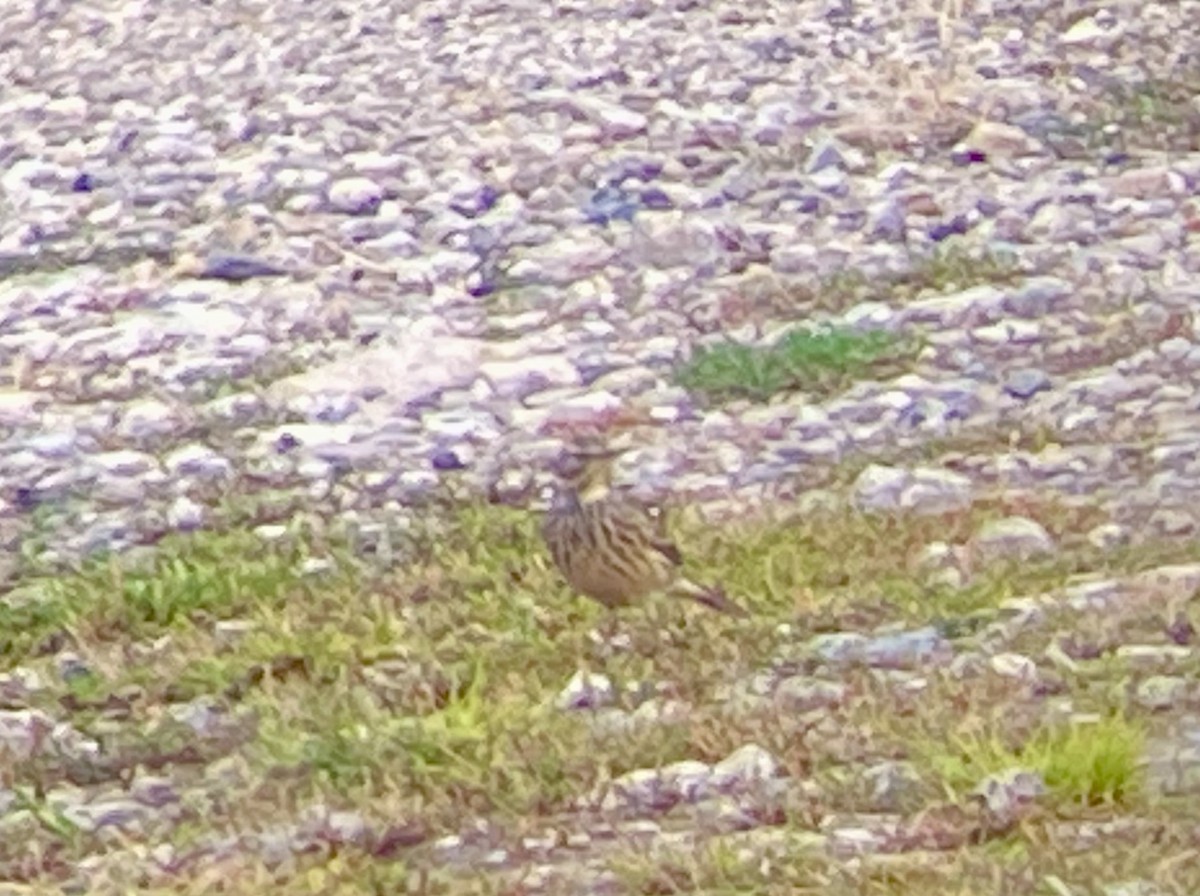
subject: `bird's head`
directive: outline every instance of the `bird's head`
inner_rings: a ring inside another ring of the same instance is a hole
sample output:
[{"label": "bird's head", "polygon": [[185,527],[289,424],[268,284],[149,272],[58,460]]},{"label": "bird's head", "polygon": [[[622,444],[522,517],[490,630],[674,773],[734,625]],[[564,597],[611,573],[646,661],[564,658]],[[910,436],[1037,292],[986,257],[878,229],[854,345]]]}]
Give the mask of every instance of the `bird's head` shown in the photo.
[{"label": "bird's head", "polygon": [[556,472],[577,495],[579,500],[585,503],[600,500],[607,496],[611,487],[613,462],[632,447],[626,439],[606,439],[597,435],[585,438],[578,438],[565,447],[558,460]]}]

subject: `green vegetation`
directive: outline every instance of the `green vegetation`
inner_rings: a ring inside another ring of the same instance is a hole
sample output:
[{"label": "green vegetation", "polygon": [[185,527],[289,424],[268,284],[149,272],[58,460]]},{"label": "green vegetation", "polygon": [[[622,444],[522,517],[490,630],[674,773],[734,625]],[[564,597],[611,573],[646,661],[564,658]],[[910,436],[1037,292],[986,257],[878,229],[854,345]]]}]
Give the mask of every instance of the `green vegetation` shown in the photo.
[{"label": "green vegetation", "polygon": [[[192,844],[202,830],[266,832],[313,804],[360,813],[375,834],[362,843],[306,854],[284,869],[266,867],[251,852],[222,867],[228,892],[256,893],[272,881],[300,894],[422,887],[429,893],[512,892],[503,881],[441,866],[430,857],[430,840],[487,826],[497,848],[518,849],[523,838],[590,829],[597,822],[587,809],[620,775],[683,760],[717,761],[750,742],[772,752],[786,775],[818,785],[821,799],[761,808],[763,832],[796,845],[782,854],[718,840],[648,857],[626,842],[580,854],[609,862],[632,892],[797,892],[827,879],[829,892],[905,892],[898,882],[940,879],[945,868],[883,872],[870,863],[855,875],[829,862],[815,827],[831,814],[878,811],[861,770],[886,759],[910,758],[922,777],[905,806],[967,803],[966,793],[989,772],[1016,765],[1039,769],[1052,789],[1044,825],[1082,817],[1094,803],[1143,812],[1148,805],[1134,769],[1157,716],[1118,716],[1120,698],[1102,676],[1127,674],[1114,664],[1078,680],[1080,708],[1106,720],[1081,730],[1042,726],[1044,707],[1010,682],[929,672],[929,686],[913,695],[874,669],[812,670],[849,688],[845,702],[809,712],[728,699],[729,690],[772,668],[805,662],[804,642],[814,633],[944,623],[991,614],[1003,599],[1065,585],[1083,569],[1107,575],[1200,556],[1200,547],[1177,543],[1128,554],[1076,553],[1011,569],[978,570],[964,589],[929,588],[910,566],[911,556],[931,540],[963,541],[984,521],[1013,508],[982,503],[969,512],[924,518],[835,513],[707,526],[677,520],[681,544],[696,578],[721,580],[755,615],[738,622],[666,599],[619,615],[624,650],[598,643],[591,632],[606,619],[602,608],[567,592],[544,555],[530,514],[480,506],[431,517],[390,570],[372,570],[340,549],[301,533],[268,547],[248,535],[203,533],[164,542],[154,562],[128,569],[111,557],[71,575],[27,579],[3,603],[3,667],[35,669],[47,684],[30,703],[103,743],[103,760],[76,765],[59,756],[18,761],[11,768],[12,785],[27,796],[28,830],[0,847],[0,874],[46,884],[67,879],[78,859],[107,851],[105,839],[78,829],[43,796],[70,784],[114,786],[145,770],[222,767],[235,780],[176,829],[127,833],[134,840]],[[597,714],[561,710],[556,697],[580,668],[605,673],[616,686],[615,707]],[[1022,507],[1060,539],[1091,521],[1077,511],[1050,502]],[[1002,834],[1020,855],[1019,868],[1048,868],[1042,826]],[[215,731],[199,737],[173,716],[193,700],[213,714]],[[1010,861],[975,848],[955,861],[981,875]],[[649,812],[665,826],[690,824],[692,808],[667,804]],[[65,681],[54,670],[63,649],[74,651],[88,671]]]},{"label": "green vegetation", "polygon": [[257,607],[276,606],[301,586],[295,554],[264,552],[253,534],[234,534],[177,538],[163,543],[153,562],[141,569],[127,569],[118,558],[96,558],[76,575],[34,579],[8,595],[0,607],[0,657],[17,659],[43,648],[51,639],[105,640],[144,636],[191,622],[237,615]]},{"label": "green vegetation", "polygon": [[973,249],[962,241],[949,240],[936,249],[916,259],[910,268],[872,281],[851,270],[827,280],[821,292],[827,296],[821,304],[826,307],[831,300],[836,300],[834,307],[845,307],[863,300],[874,300],[900,304],[930,295],[950,293],[985,284],[1010,284],[1019,280],[1023,274],[1013,255],[986,249]]},{"label": "green vegetation", "polygon": [[915,356],[916,344],[887,332],[832,329],[824,331],[792,331],[771,347],[759,347],[728,343],[700,349],[675,375],[680,385],[718,401],[733,398],[746,398],[761,402],[789,389],[828,393],[847,386],[854,379],[873,375],[881,378],[894,373]]},{"label": "green vegetation", "polygon": [[1026,769],[1040,773],[1052,797],[1065,802],[1086,805],[1131,801],[1137,796],[1139,767],[1145,744],[1144,727],[1114,713],[1098,722],[1040,727],[1017,748],[1011,748],[996,737],[974,736],[952,740],[926,758],[946,784],[957,789],[968,790],[988,775],[1012,769]]},{"label": "green vegetation", "polygon": [[872,301],[898,307],[915,300],[958,291],[983,284],[1013,284],[1025,274],[1011,253],[969,246],[962,238],[948,239],[926,255],[913,257],[908,267],[892,271],[867,273],[859,269],[849,268],[823,278],[817,282],[794,282],[773,274],[748,279],[734,296],[727,297],[721,304],[721,320],[728,326],[737,326],[749,321],[808,320],[821,313],[838,314],[860,303]]},{"label": "green vegetation", "polygon": [[1112,125],[1119,125],[1119,138],[1124,146],[1149,147],[1166,152],[1193,152],[1200,148],[1200,112],[1194,100],[1200,89],[1200,69],[1180,71],[1170,78],[1148,78],[1138,83],[1113,83],[1097,93],[1095,114],[1088,117],[1092,143],[1112,142]]}]

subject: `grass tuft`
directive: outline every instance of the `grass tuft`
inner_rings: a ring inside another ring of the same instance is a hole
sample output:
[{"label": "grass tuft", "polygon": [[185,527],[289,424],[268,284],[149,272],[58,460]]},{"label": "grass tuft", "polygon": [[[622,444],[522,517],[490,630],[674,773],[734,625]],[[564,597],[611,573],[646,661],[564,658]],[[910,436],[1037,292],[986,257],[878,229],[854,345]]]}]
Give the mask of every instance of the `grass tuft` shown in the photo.
[{"label": "grass tuft", "polygon": [[896,372],[914,357],[917,347],[914,342],[884,331],[859,331],[841,328],[819,331],[793,331],[775,344],[767,347],[750,346],[729,342],[699,349],[677,372],[675,380],[680,385],[716,401],[740,398],[764,401],[782,392],[796,390],[827,394],[846,387],[854,380],[872,375],[881,376]]},{"label": "grass tuft", "polygon": [[86,561],[81,571],[73,575],[32,578],[0,600],[0,658],[18,660],[29,652],[39,652],[64,638],[75,639],[151,636],[185,623],[238,615],[256,607],[279,604],[304,585],[298,572],[300,556],[295,550],[266,550],[252,533],[201,534],[163,540],[152,562],[141,568],[130,568],[118,558],[97,558]]},{"label": "grass tuft", "polygon": [[1140,724],[1112,713],[1097,722],[1038,727],[1019,747],[1009,747],[997,737],[980,734],[953,739],[930,753],[926,758],[949,786],[960,791],[972,788],[988,775],[1018,767],[1040,772],[1052,795],[1063,804],[1088,805],[1128,803],[1139,793],[1139,771],[1145,743],[1145,732]]}]

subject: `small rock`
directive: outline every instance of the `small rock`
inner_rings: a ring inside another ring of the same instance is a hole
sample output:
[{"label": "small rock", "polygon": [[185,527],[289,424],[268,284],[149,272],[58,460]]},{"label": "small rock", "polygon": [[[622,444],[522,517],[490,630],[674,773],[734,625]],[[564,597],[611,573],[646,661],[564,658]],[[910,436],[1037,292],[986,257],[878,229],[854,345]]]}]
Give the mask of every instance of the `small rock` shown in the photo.
[{"label": "small rock", "polygon": [[1025,400],[1046,389],[1050,388],[1050,378],[1046,372],[1037,368],[1021,368],[1011,371],[1005,378],[1003,387],[1005,392],[1014,397]]},{"label": "small rock", "polygon": [[862,659],[867,665],[877,668],[900,669],[920,668],[931,663],[949,662],[953,655],[953,649],[947,640],[932,626],[909,631],[882,635],[872,638],[864,645]]},{"label": "small rock", "polygon": [[151,816],[147,807],[138,801],[129,799],[114,799],[63,807],[61,811],[64,817],[77,827],[84,831],[93,832],[105,827],[130,828],[137,828]]},{"label": "small rock", "polygon": [[1197,523],[1191,512],[1181,509],[1165,507],[1160,507],[1152,513],[1147,523],[1147,528],[1157,534],[1169,537],[1182,537],[1191,535],[1196,529]]},{"label": "small rock", "polygon": [[1024,807],[1048,791],[1040,773],[1034,770],[1012,768],[986,777],[974,790],[973,794],[983,800],[989,810],[1005,822],[1015,821]]},{"label": "small rock", "polygon": [[1184,612],[1180,611],[1175,614],[1170,623],[1165,626],[1165,632],[1174,643],[1181,646],[1190,644],[1196,634],[1196,630],[1189,618]]},{"label": "small rock", "polygon": [[956,160],[976,155],[991,159],[1007,159],[1030,155],[1041,155],[1046,151],[1041,143],[1019,128],[1002,122],[985,120],[979,122],[951,153]]},{"label": "small rock", "polygon": [[128,450],[117,450],[94,455],[90,460],[107,474],[114,476],[137,477],[158,468],[158,463],[152,455],[138,451]]},{"label": "small rock", "polygon": [[1000,560],[1024,560],[1053,555],[1056,549],[1053,539],[1041,524],[1031,519],[1013,516],[985,523],[971,540],[971,548],[976,557],[985,562]]},{"label": "small rock", "polygon": [[1170,667],[1185,663],[1193,657],[1193,651],[1186,646],[1150,644],[1127,644],[1118,646],[1115,653],[1118,658],[1127,661],[1132,668],[1141,669]]},{"label": "small rock", "polygon": [[807,648],[826,661],[836,664],[861,663],[877,668],[896,669],[920,668],[931,663],[949,662],[953,656],[953,650],[949,642],[932,626],[908,631],[882,634],[870,637],[855,633],[834,633],[816,636],[808,642]]},{"label": "small rock", "polygon": [[337,565],[333,559],[322,557],[307,557],[299,565],[298,570],[302,576],[309,577],[315,577],[325,575],[332,572],[336,569]]},{"label": "small rock", "polygon": [[902,811],[909,799],[920,786],[920,777],[911,763],[888,760],[871,766],[864,770],[863,777],[872,787],[873,808],[877,811],[892,812]]},{"label": "small rock", "polygon": [[917,571],[921,572],[928,584],[956,588],[964,587],[970,577],[969,560],[968,553],[963,547],[938,541],[924,546],[913,558],[913,565]]},{"label": "small rock", "polygon": [[872,239],[894,242],[903,242],[906,236],[908,223],[904,204],[892,196],[872,204],[868,210],[867,232]]},{"label": "small rock", "polygon": [[896,312],[891,306],[883,302],[875,301],[864,301],[849,308],[842,315],[842,322],[845,326],[862,331],[889,331],[895,328]]},{"label": "small rock", "polygon": [[855,504],[862,510],[890,510],[899,507],[900,494],[911,480],[911,473],[907,469],[871,464],[860,473],[853,486]]},{"label": "small rock", "polygon": [[193,531],[203,527],[207,509],[183,494],[172,501],[167,509],[166,516],[168,525],[178,531]]},{"label": "small rock", "polygon": [[155,808],[179,802],[180,796],[175,784],[169,777],[146,774],[138,774],[131,783],[129,789],[130,796],[139,803]]},{"label": "small rock", "polygon": [[1143,708],[1153,711],[1169,710],[1188,698],[1191,686],[1188,680],[1180,676],[1154,675],[1137,683],[1134,693],[1134,701]]},{"label": "small rock", "polygon": [[815,636],[809,641],[807,647],[823,660],[834,663],[847,663],[859,661],[862,656],[867,640],[866,636],[858,633],[839,632]]},{"label": "small rock", "polygon": [[1031,659],[1023,655],[1014,653],[1000,653],[991,658],[989,664],[992,670],[997,674],[1007,678],[1012,678],[1027,682],[1037,681],[1038,673],[1037,664]]},{"label": "small rock", "polygon": [[1093,15],[1078,19],[1064,32],[1058,36],[1059,42],[1065,47],[1084,47],[1095,50],[1104,49],[1122,37],[1126,29],[1125,25],[1119,21],[1114,13],[1108,9],[1102,9]]},{"label": "small rock", "polygon": [[472,454],[469,447],[459,447],[457,448],[441,448],[434,450],[430,457],[430,464],[433,469],[439,471],[449,471],[467,469]]},{"label": "small rock", "polygon": [[624,140],[645,133],[650,121],[644,114],[590,94],[572,93],[570,102],[600,128],[604,137],[608,140]]},{"label": "small rock", "polygon": [[48,736],[53,730],[56,724],[50,716],[38,710],[16,710],[12,711],[0,711],[0,750],[16,759],[23,760],[29,759],[36,755],[43,745],[49,746]]},{"label": "small rock", "polygon": [[93,673],[86,661],[72,651],[62,651],[54,658],[60,677],[67,682],[90,677]]},{"label": "small rock", "polygon": [[670,808],[681,801],[694,802],[705,797],[709,792],[708,782],[713,770],[707,764],[696,761],[683,761],[670,764],[659,769],[637,769],[615,778],[599,795],[599,808],[609,811],[622,808],[663,811]]},{"label": "small rock", "polygon": [[49,397],[43,393],[24,391],[5,390],[0,391],[0,426],[11,427],[32,426],[38,422],[41,410],[50,403]]},{"label": "small rock", "polygon": [[616,696],[616,688],[609,677],[598,673],[589,673],[577,671],[557,698],[556,703],[559,709],[566,710],[596,709],[613,704]]},{"label": "small rock", "polygon": [[219,646],[226,649],[234,646],[245,638],[250,633],[258,629],[258,623],[252,620],[239,619],[217,620],[213,626],[214,639]]},{"label": "small rock", "polygon": [[780,763],[770,752],[755,744],[748,744],[739,748],[713,766],[708,780],[712,786],[724,792],[742,790],[780,775]]},{"label": "small rock", "polygon": [[1094,547],[1101,550],[1111,550],[1129,544],[1132,540],[1132,534],[1128,528],[1116,523],[1107,523],[1095,527],[1088,532],[1086,536],[1088,542]]},{"label": "small rock", "polygon": [[338,845],[351,844],[361,844],[369,834],[370,827],[364,816],[360,812],[343,810],[331,810],[324,805],[308,807],[305,813],[304,831],[325,842]]},{"label": "small rock", "polygon": [[264,524],[254,528],[253,533],[260,539],[269,543],[278,542],[288,537],[290,530],[286,524]]},{"label": "small rock", "polygon": [[167,705],[167,712],[175,721],[187,726],[200,736],[213,736],[220,733],[229,717],[224,711],[214,704],[210,698],[201,697],[187,703]]},{"label": "small rock", "polygon": [[169,475],[176,478],[184,476],[210,481],[228,479],[232,474],[232,465],[230,461],[207,446],[196,444],[188,444],[173,451],[164,458],[164,467]]},{"label": "small rock", "polygon": [[841,858],[880,852],[887,844],[887,839],[884,834],[864,827],[847,827],[834,828],[828,832],[828,848],[834,856]]},{"label": "small rock", "polygon": [[499,397],[522,400],[534,393],[549,389],[578,386],[582,383],[578,369],[561,353],[535,356],[519,360],[501,360],[484,362],[480,368],[480,375]]},{"label": "small rock", "polygon": [[872,464],[861,473],[853,485],[854,502],[861,510],[882,511],[910,510],[920,513],[941,513],[964,509],[970,506],[972,499],[972,483],[968,477],[950,471],[927,468],[913,470]]},{"label": "small rock", "polygon": [[913,480],[901,496],[900,505],[901,509],[911,510],[919,514],[938,514],[963,510],[969,507],[972,501],[973,484],[968,477],[950,471],[935,469],[915,469],[913,473]]},{"label": "small rock", "polygon": [[782,711],[799,714],[818,709],[834,707],[844,702],[848,693],[848,686],[841,682],[836,682],[802,676],[790,676],[779,683],[773,694],[774,701]]},{"label": "small rock", "polygon": [[328,192],[328,202],[335,211],[352,215],[370,215],[375,213],[384,197],[383,189],[371,179],[362,177],[353,177],[337,180],[331,185]]},{"label": "small rock", "polygon": [[202,279],[216,279],[236,283],[240,283],[256,278],[283,276],[288,273],[286,269],[265,260],[253,256],[234,253],[212,252],[205,257],[195,275]]}]

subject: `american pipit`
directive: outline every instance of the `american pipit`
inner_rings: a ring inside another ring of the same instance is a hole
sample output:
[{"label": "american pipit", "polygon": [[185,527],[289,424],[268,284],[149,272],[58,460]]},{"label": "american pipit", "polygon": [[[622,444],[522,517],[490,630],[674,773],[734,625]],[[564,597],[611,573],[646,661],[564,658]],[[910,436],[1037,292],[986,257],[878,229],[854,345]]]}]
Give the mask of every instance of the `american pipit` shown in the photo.
[{"label": "american pipit", "polygon": [[664,517],[653,515],[647,507],[614,492],[611,487],[611,463],[626,447],[579,443],[565,451],[558,469],[562,482],[544,519],[542,533],[552,558],[570,586],[612,610],[629,605],[657,592],[683,597],[732,616],[745,617],[750,614],[726,597],[721,588],[702,586],[682,576],[682,555],[667,533]]}]

